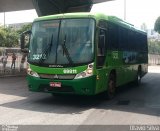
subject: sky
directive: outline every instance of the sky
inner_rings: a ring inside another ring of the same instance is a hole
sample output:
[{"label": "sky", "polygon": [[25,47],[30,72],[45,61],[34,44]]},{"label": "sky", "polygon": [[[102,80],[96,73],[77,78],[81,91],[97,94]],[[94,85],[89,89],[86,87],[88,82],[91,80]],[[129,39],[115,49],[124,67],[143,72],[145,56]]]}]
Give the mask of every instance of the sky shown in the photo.
[{"label": "sky", "polygon": [[[126,21],[134,25],[139,28],[144,23],[146,24],[148,29],[152,29],[154,28],[154,24],[156,20],[160,15],[160,0],[126,0],[126,17]],[[125,0],[114,0],[116,1],[111,1],[93,5],[91,12],[99,12],[104,13],[107,15],[113,15],[118,17],[122,19],[124,19],[124,2]],[[35,10],[30,10],[26,11],[22,11],[10,12],[6,12],[5,15],[6,21],[5,19],[6,24],[19,23],[27,22],[31,22],[36,18],[38,17]],[[4,14],[2,13],[0,13],[0,24],[3,25],[4,23]]]},{"label": "sky", "polygon": [[[31,22],[36,18],[38,17],[36,11],[34,10],[26,10],[24,11],[19,11],[9,12],[5,12],[5,23],[7,24],[20,23],[27,22]],[[4,25],[4,13],[0,13],[0,25]]]},{"label": "sky", "polygon": [[[160,15],[160,0],[126,0],[126,17],[126,21],[134,25],[139,28],[143,24],[141,23],[145,23],[146,24],[148,29],[152,29],[154,28],[154,24],[156,20]],[[102,3],[96,5],[92,8],[92,12],[102,12],[109,15],[113,15],[117,16],[122,19],[124,19],[124,2],[125,0],[116,0],[114,1]]]}]

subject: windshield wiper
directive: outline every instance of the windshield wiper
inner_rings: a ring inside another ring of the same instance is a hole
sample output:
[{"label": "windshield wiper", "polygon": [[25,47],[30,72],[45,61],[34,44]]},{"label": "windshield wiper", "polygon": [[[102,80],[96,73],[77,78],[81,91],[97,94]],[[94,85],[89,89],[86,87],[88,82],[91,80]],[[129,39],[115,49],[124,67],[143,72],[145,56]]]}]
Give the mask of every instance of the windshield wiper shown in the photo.
[{"label": "windshield wiper", "polygon": [[[51,52],[51,48],[53,43],[53,33],[50,40],[49,43],[47,44],[47,46],[44,51],[42,52],[42,57],[39,59],[39,62],[38,62],[40,64],[44,62],[45,59],[43,57],[45,55],[47,56],[46,54],[49,54]],[[49,51],[49,52],[48,51]],[[48,53],[47,53],[48,52]]]},{"label": "windshield wiper", "polygon": [[65,54],[70,64],[73,64],[73,62],[71,58],[67,48],[66,45],[66,34],[64,40],[64,41],[62,45],[63,51]]}]

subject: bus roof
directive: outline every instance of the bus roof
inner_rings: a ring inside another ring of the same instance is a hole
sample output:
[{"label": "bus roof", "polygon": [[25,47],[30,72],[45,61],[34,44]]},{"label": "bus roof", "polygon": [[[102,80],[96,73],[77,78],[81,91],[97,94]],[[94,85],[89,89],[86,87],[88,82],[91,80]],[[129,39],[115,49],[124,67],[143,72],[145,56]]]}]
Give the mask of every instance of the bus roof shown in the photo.
[{"label": "bus roof", "polygon": [[34,22],[36,21],[47,20],[59,19],[66,18],[93,18],[97,21],[101,20],[105,20],[110,21],[121,26],[128,28],[132,30],[135,30],[142,33],[147,33],[143,31],[138,29],[139,28],[135,28],[134,25],[131,24],[115,16],[109,16],[102,13],[96,13],[86,12],[82,12],[80,13],[67,13],[63,14],[51,15],[40,17],[35,19]]}]

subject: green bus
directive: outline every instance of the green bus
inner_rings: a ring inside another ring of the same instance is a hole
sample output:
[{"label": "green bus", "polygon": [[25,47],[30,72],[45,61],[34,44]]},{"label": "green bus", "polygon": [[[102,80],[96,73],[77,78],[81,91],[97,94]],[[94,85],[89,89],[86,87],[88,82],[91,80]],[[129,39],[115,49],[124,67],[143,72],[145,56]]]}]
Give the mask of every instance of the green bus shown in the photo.
[{"label": "green bus", "polygon": [[[21,39],[21,48],[28,52],[28,57],[27,78],[29,90],[36,92],[45,92],[55,94],[68,94],[91,95],[95,95],[100,93],[105,94],[106,97],[113,98],[117,87],[133,81],[137,84],[139,84],[142,77],[148,72],[148,58],[147,35],[146,33],[137,29],[132,25],[114,16],[108,16],[98,13],[65,13],[67,14],[62,14],[40,17],[34,20],[31,31],[28,31],[22,34]],[[25,35],[30,34],[29,45],[28,49],[25,49]]]}]

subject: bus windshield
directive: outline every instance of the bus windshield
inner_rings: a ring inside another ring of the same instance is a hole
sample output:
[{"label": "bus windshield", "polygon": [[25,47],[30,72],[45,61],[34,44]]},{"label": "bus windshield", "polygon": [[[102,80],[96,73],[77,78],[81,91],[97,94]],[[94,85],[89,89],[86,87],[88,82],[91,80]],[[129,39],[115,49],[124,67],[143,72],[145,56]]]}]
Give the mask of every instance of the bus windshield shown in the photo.
[{"label": "bus windshield", "polygon": [[70,65],[74,65],[88,63],[92,62],[94,57],[94,41],[95,21],[92,19],[63,19],[61,20],[57,20],[41,21],[33,23],[29,51],[28,62],[33,64],[40,65],[48,66],[63,65],[61,66]]}]

